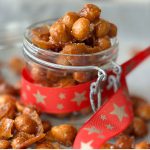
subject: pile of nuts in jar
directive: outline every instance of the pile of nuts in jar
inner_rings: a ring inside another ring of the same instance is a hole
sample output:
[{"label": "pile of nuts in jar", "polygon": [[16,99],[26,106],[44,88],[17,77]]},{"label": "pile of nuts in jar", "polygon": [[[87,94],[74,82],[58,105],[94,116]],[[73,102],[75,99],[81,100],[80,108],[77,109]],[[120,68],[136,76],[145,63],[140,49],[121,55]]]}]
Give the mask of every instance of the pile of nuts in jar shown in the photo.
[{"label": "pile of nuts in jar", "polygon": [[[94,62],[97,63],[97,57],[89,58],[89,60],[84,59],[79,57],[79,55],[83,56],[88,54],[90,57],[94,53],[98,53],[109,49],[112,45],[112,39],[116,38],[117,32],[117,26],[110,22],[101,18],[101,9],[95,5],[91,4],[86,4],[78,13],[74,12],[68,12],[62,17],[57,20],[57,21],[50,25],[48,24],[39,26],[32,29],[31,34],[31,42],[37,47],[45,50],[51,52],[56,52],[60,55],[56,59],[56,64],[71,66],[80,66],[95,65]],[[59,73],[55,71],[47,70],[41,67],[37,64],[32,63],[30,66],[29,72],[36,83],[51,87],[67,87],[71,86],[90,81],[96,78],[97,74],[92,72],[80,71],[74,72],[63,76]],[[96,66],[101,64],[95,64]],[[49,59],[47,55],[47,60]]]}]

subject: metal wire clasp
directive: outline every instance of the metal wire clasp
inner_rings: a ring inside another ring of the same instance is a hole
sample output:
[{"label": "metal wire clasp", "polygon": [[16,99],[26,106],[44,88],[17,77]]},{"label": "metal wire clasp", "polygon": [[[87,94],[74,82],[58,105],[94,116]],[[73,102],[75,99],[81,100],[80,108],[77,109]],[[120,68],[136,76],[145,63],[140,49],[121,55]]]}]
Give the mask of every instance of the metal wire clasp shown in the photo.
[{"label": "metal wire clasp", "polygon": [[[96,112],[96,111],[101,105],[101,99],[102,101],[101,94],[101,82],[105,80],[106,80],[106,76],[107,76],[104,70],[103,70],[99,68],[98,69],[98,77],[96,81],[97,82],[92,82],[90,88],[90,100],[91,106],[93,111]],[[97,102],[95,102],[95,98],[94,100],[95,95],[97,95]],[[97,103],[97,107],[96,105]]]},{"label": "metal wire clasp", "polygon": [[113,87],[114,92],[116,92],[120,86],[120,77],[122,72],[122,68],[117,64],[118,63],[112,62],[112,70],[115,75],[109,75],[108,78],[108,84],[107,89],[109,90]]}]

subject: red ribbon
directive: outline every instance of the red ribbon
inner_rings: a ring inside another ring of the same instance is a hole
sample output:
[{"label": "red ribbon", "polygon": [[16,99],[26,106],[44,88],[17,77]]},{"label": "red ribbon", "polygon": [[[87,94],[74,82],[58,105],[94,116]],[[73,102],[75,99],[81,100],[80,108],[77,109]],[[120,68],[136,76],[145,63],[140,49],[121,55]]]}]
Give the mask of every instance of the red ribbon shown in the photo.
[{"label": "red ribbon", "polygon": [[[150,55],[150,47],[149,47],[122,65],[121,86],[119,90],[114,94],[111,89],[110,91],[104,89],[103,95],[109,98],[97,111],[82,127],[79,131],[77,136],[75,140],[73,148],[87,148],[85,149],[99,148],[103,143],[124,130],[129,124],[132,120],[133,116],[133,112],[132,110],[131,103],[128,99],[128,91],[126,81],[125,79],[128,74]],[[62,113],[78,111],[89,106],[90,106],[89,97],[89,89],[91,82],[82,84],[75,86],[67,88],[54,88],[44,87],[34,84],[30,79],[25,69],[22,76],[22,101],[26,104],[34,104],[44,112],[53,113]]]},{"label": "red ribbon", "polygon": [[128,95],[128,90],[126,82],[125,77],[141,63],[148,57],[150,56],[150,47],[145,50],[141,52],[137,55],[128,61],[123,64],[122,63],[122,68],[121,85],[120,89],[110,98],[108,99],[106,103],[104,103],[102,107],[100,107],[97,111],[80,129],[77,135],[74,143],[73,148],[90,149],[97,149],[101,147],[101,145],[111,138],[117,135],[123,131],[131,122],[133,118],[132,104],[128,98],[129,94]]}]

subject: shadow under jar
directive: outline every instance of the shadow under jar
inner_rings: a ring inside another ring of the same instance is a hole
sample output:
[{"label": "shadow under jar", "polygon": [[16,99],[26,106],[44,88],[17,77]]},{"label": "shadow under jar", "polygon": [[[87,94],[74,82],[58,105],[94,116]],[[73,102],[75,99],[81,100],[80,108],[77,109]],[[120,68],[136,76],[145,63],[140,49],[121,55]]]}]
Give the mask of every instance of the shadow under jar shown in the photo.
[{"label": "shadow under jar", "polygon": [[[98,73],[96,69],[95,71],[95,66],[100,68],[107,72],[107,70],[111,69],[111,62],[115,62],[117,58],[118,54],[118,41],[116,37],[111,39],[111,46],[110,48],[100,52],[89,54],[66,54],[55,52],[49,49],[49,50],[42,49],[36,46],[32,43],[32,33],[31,31],[35,28],[40,27],[43,25],[48,24],[48,25],[52,24],[55,20],[56,19],[49,21],[45,21],[38,23],[32,25],[28,27],[25,33],[24,41],[23,46],[23,51],[26,62],[26,68],[30,76],[34,81],[35,84],[38,84],[47,87],[54,88],[52,87],[59,88],[66,88],[92,81],[97,78]],[[73,113],[76,114],[80,114],[80,113],[85,115],[91,111],[91,107],[89,107],[84,110],[82,110],[77,113]],[[59,114],[55,116],[61,117],[65,117],[70,115],[72,113],[69,113],[65,114]]]}]

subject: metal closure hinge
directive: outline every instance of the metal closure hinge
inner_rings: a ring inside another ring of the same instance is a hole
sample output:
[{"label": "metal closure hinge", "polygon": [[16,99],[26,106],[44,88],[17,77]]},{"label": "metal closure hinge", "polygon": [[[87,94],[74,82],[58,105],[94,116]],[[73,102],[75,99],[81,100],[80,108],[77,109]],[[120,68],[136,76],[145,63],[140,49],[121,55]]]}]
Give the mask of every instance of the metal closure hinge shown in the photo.
[{"label": "metal closure hinge", "polygon": [[[96,112],[96,111],[101,105],[101,99],[102,101],[101,96],[101,82],[106,80],[106,76],[107,76],[105,72],[101,69],[99,67],[98,72],[98,77],[96,81],[97,82],[92,82],[90,88],[90,100],[91,106],[93,111]],[[96,102],[94,98],[96,94],[97,96],[97,102]],[[97,107],[96,105],[97,104]]]}]

